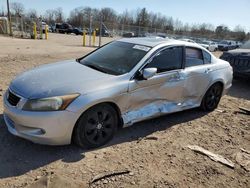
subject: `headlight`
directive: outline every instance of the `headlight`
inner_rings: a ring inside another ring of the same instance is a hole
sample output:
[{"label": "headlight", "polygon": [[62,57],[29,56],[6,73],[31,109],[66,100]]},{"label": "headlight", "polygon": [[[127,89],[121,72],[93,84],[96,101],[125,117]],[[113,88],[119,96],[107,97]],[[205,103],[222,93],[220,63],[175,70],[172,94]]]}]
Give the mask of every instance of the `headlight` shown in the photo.
[{"label": "headlight", "polygon": [[38,99],[32,99],[27,101],[23,107],[23,110],[30,111],[52,111],[65,110],[71,102],[76,99],[79,95],[80,94],[70,94],[72,95],[59,96],[46,98]]}]

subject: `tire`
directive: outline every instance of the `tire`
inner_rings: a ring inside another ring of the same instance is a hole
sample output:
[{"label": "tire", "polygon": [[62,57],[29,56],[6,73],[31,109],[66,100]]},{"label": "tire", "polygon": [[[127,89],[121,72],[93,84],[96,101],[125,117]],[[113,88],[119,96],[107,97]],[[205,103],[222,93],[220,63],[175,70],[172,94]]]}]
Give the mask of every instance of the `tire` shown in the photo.
[{"label": "tire", "polygon": [[203,98],[201,105],[201,108],[205,111],[212,111],[217,108],[218,105],[220,101],[222,94],[223,88],[222,84],[218,83],[216,83],[212,85],[208,90]]},{"label": "tire", "polygon": [[73,139],[74,143],[83,148],[89,149],[99,147],[105,144],[110,141],[113,137],[117,129],[118,125],[118,119],[116,110],[111,106],[107,104],[101,104],[91,108],[85,112],[83,114],[79,119],[76,124],[76,126],[73,133]]}]

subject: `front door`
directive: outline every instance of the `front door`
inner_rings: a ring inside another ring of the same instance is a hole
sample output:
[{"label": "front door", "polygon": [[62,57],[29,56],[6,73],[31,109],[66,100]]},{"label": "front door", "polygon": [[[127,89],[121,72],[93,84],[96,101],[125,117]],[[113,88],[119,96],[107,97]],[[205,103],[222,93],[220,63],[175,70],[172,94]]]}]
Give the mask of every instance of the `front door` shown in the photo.
[{"label": "front door", "polygon": [[181,105],[183,101],[182,97],[184,81],[182,74],[183,58],[183,47],[171,47],[158,52],[149,64],[148,64],[143,68],[157,68],[157,74],[151,78],[146,80],[140,79],[134,79],[130,81],[129,86],[128,101],[127,112],[123,115],[124,123],[125,125],[129,125],[142,120],[168,113],[172,112],[179,111]]}]

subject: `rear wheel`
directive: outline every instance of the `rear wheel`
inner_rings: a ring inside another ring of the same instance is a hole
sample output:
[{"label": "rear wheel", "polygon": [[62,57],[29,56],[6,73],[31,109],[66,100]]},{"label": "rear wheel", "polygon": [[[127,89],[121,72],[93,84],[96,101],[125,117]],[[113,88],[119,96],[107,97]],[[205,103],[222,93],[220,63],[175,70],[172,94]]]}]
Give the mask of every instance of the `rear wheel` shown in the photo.
[{"label": "rear wheel", "polygon": [[217,84],[212,85],[208,90],[203,98],[201,105],[201,108],[206,111],[212,111],[217,108],[218,105],[220,101],[222,95],[223,87],[220,83],[215,83]]},{"label": "rear wheel", "polygon": [[78,121],[74,130],[73,137],[75,143],[80,146],[84,148],[93,148],[101,146],[105,144],[112,139],[117,129],[118,121],[117,114],[115,110],[112,106],[106,104],[102,104],[93,107],[88,110],[82,115]]}]

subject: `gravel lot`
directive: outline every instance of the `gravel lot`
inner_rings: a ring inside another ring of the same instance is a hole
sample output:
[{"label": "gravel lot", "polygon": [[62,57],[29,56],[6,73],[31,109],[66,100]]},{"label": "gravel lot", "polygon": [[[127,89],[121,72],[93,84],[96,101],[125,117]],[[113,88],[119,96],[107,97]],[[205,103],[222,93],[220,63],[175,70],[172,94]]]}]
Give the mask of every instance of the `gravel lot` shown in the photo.
[{"label": "gravel lot", "polygon": [[[245,114],[237,113],[238,107],[242,106],[250,109],[250,86],[249,81],[235,80],[229,94],[223,97],[218,109],[211,113],[205,113],[195,109],[182,112],[139,123],[131,127],[119,130],[114,140],[104,147],[95,150],[85,151],[73,145],[56,147],[38,145],[14,136],[8,133],[2,117],[3,110],[2,97],[0,99],[0,187],[42,187],[48,184],[54,188],[56,183],[59,187],[106,187],[231,187],[250,187],[250,156],[245,154],[245,161],[238,158],[242,153],[241,148],[250,151],[250,116]],[[36,40],[16,39],[0,36],[0,95],[1,97],[12,79],[19,73],[42,64],[51,63],[61,60],[77,58],[95,49],[88,47],[83,48],[81,44],[82,40],[80,36],[57,34],[49,34],[49,40]],[[186,147],[188,145],[198,145],[210,151],[220,155],[232,161],[235,165],[233,169],[212,160],[205,156],[195,152]],[[127,170],[127,173],[106,178],[89,185],[90,180],[97,175]],[[105,43],[111,39],[104,39]],[[220,52],[215,53],[219,56]]]}]

